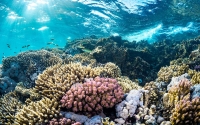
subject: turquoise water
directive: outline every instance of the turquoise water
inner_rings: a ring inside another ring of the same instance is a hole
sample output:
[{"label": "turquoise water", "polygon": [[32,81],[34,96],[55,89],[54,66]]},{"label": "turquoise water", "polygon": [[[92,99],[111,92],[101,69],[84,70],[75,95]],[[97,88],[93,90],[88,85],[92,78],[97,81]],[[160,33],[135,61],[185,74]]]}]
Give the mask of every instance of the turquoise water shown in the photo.
[{"label": "turquoise water", "polygon": [[[163,40],[163,39],[178,40],[193,38],[199,35],[200,19],[200,0],[190,0],[186,1],[180,0],[100,0],[102,1],[96,0],[2,0],[0,3],[0,40],[1,44],[0,55],[0,60],[5,57],[11,56],[27,50],[37,50],[46,47],[64,47],[67,42],[78,38],[82,38],[94,35],[98,37],[107,37],[113,35],[120,35],[124,39],[131,41],[137,41],[146,40],[151,43]],[[48,45],[49,42],[55,43]]]}]

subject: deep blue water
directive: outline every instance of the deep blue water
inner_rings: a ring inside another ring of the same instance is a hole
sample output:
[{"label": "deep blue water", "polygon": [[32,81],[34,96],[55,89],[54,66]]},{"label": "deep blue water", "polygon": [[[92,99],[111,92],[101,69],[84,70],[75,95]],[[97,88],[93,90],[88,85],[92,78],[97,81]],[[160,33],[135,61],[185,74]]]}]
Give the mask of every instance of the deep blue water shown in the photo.
[{"label": "deep blue water", "polygon": [[[21,51],[41,49],[43,47],[55,47],[55,45],[47,45],[47,43],[52,41],[60,47],[64,47],[67,41],[79,38],[87,37],[95,34],[98,37],[107,37],[111,35],[119,35],[130,41],[136,40],[134,41],[146,40],[150,43],[160,41],[164,39],[181,40],[193,38],[199,35],[200,23],[200,0],[1,0],[0,5],[0,41],[1,45],[0,54],[0,60],[4,57],[15,55]],[[24,47],[30,45],[28,48]]]}]

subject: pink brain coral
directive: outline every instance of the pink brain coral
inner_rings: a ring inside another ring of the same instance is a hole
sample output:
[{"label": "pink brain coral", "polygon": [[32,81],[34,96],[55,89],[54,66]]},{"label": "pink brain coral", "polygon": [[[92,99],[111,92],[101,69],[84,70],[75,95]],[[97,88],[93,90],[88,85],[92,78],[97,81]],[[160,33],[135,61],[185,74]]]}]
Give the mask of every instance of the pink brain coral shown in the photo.
[{"label": "pink brain coral", "polygon": [[124,95],[124,93],[120,85],[118,84],[116,79],[108,78],[103,78],[97,77],[93,80],[94,79],[88,79],[84,84],[80,84],[72,86],[70,90],[66,92],[66,94],[62,97],[61,101],[62,107],[64,107],[68,109],[70,109],[75,112],[81,111],[90,112],[97,112],[102,111],[103,107],[108,108],[112,108],[113,106],[121,101]]}]

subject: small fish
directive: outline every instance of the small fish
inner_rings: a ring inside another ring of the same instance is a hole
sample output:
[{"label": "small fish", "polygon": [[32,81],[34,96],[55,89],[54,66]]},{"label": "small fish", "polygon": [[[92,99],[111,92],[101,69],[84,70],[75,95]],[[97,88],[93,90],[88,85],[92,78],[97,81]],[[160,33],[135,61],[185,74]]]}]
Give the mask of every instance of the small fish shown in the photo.
[{"label": "small fish", "polygon": [[15,52],[14,52],[15,54],[17,53]]},{"label": "small fish", "polygon": [[55,40],[53,39],[55,38],[51,38],[51,41]]},{"label": "small fish", "polygon": [[27,48],[31,45],[25,45],[23,46],[21,47],[23,48]]},{"label": "small fish", "polygon": [[10,44],[7,44],[7,47],[10,48]]},{"label": "small fish", "polygon": [[92,52],[92,50],[86,49],[82,49],[82,51],[88,53]]},{"label": "small fish", "polygon": [[47,45],[53,44],[53,42],[47,42]]}]

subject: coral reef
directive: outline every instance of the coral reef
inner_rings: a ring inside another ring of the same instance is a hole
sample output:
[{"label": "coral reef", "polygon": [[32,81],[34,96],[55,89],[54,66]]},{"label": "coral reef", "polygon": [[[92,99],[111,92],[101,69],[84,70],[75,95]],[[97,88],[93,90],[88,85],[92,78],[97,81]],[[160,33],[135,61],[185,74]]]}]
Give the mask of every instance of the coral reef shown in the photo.
[{"label": "coral reef", "polygon": [[200,84],[200,72],[198,72],[194,70],[188,70],[188,73],[191,78],[191,82],[194,84]]},{"label": "coral reef", "polygon": [[[101,76],[101,74],[105,75],[107,78],[107,76],[111,76],[114,77],[118,75],[120,71],[118,67],[112,63],[105,64],[105,66],[103,67],[97,67],[93,68],[89,66],[84,66],[79,63],[72,63],[64,65],[58,64],[53,66],[46,69],[43,73],[39,75],[37,80],[36,81],[36,85],[34,89],[35,92],[40,94],[49,98],[56,98],[58,99],[62,97],[67,90],[69,90],[72,85],[76,83],[84,83],[85,78],[94,78],[97,76]],[[106,67],[105,69],[103,68]]]},{"label": "coral reef", "polygon": [[175,106],[175,107],[172,112],[173,112],[170,118],[171,124],[174,125],[190,125],[188,124],[196,125],[200,123],[200,98],[198,97],[199,98],[195,98],[190,101],[191,100],[184,99],[179,101]]},{"label": "coral reef", "polygon": [[82,124],[89,120],[89,118],[87,116],[73,113],[74,112],[61,112],[61,113],[65,118],[70,119],[73,121],[74,121],[78,122]]},{"label": "coral reef", "polygon": [[31,51],[23,52],[19,54],[16,56],[10,57],[3,59],[2,64],[3,62],[3,76],[7,76],[14,80],[16,82],[23,82],[24,85],[28,88],[30,88],[34,86],[35,84],[35,79],[37,79],[37,75],[47,68],[48,67],[54,65],[58,63],[62,63],[62,59],[58,57],[54,54],[45,50],[40,50],[38,51]]},{"label": "coral reef", "polygon": [[53,118],[50,122],[49,120],[49,125],[83,125],[79,122],[76,122],[70,119],[64,118],[57,119]]},{"label": "coral reef", "polygon": [[169,106],[174,107],[177,102],[182,99],[186,98],[190,98],[190,89],[192,85],[192,83],[187,79],[183,79],[176,85],[172,86],[168,92],[169,96],[169,98],[168,102],[165,103],[168,103]]},{"label": "coral reef", "polygon": [[[49,49],[37,51],[29,51],[21,53],[15,56],[4,58],[2,67],[0,64],[0,95],[4,95],[0,99],[0,124],[11,125],[9,124],[20,125],[36,125],[40,124],[61,125],[69,124],[76,125],[93,125],[97,124],[102,125],[142,124],[149,125],[173,125],[190,124],[196,125],[200,123],[200,91],[199,78],[200,52],[199,37],[191,40],[181,41],[175,43],[167,40],[150,44],[146,41],[136,42],[130,42],[122,40],[120,36],[113,37],[96,39],[95,37],[76,40],[69,42],[65,49],[60,48],[56,49]],[[156,72],[159,71],[156,78]]]},{"label": "coral reef", "polygon": [[85,113],[93,114],[102,112],[103,108],[111,108],[121,101],[123,96],[124,96],[124,93],[122,89],[117,82],[116,80],[117,79],[95,77],[94,80],[90,79],[88,79],[85,83],[81,84],[77,83],[77,85],[73,85],[69,91],[67,91],[65,95],[61,98],[62,107],[67,107],[65,108],[70,109],[74,112],[82,111]]},{"label": "coral reef", "polygon": [[5,76],[1,78],[0,79],[0,95],[5,94],[14,90],[16,85],[18,84],[13,80],[10,78],[6,76]]},{"label": "coral reef", "polygon": [[115,122],[118,122],[120,124],[124,124],[125,122],[128,117],[133,117],[136,111],[136,110],[139,106],[143,106],[142,102],[140,99],[145,91],[143,90],[131,90],[128,94],[124,101],[121,102],[115,106],[116,110],[116,116],[119,118],[115,119]]},{"label": "coral reef", "polygon": [[19,98],[19,100],[23,101],[21,102],[26,102],[27,103],[31,101],[36,101],[41,99],[41,95],[39,93],[35,93],[31,87],[31,89],[27,89],[23,84],[24,83],[19,82],[21,83],[16,84],[18,85],[16,86],[14,91],[15,93]]},{"label": "coral reef", "polygon": [[13,123],[14,123],[15,118],[15,114],[22,108],[22,104],[19,100],[17,96],[12,92],[5,94],[4,96],[0,98],[0,124],[4,125],[2,124],[11,125]]},{"label": "coral reef", "polygon": [[112,36],[108,38],[101,38],[97,39],[89,38],[75,40],[69,44],[66,45],[65,48],[68,52],[68,50],[72,50],[74,49],[72,48],[77,48],[73,50],[80,50],[75,52],[78,53],[83,53],[82,48],[85,48],[91,50],[90,54],[89,55],[94,57],[98,63],[102,63],[111,62],[115,63],[122,71],[122,75],[127,76],[132,80],[137,79],[142,79],[142,84],[140,85],[144,85],[144,83],[149,82],[155,79],[156,73],[162,66],[169,65],[170,61],[174,60],[175,59],[188,57],[193,50],[196,49],[199,43],[199,37],[190,40],[184,41],[176,41],[176,44],[172,41],[166,40],[150,44],[146,41],[141,41],[136,43],[135,41],[131,42],[124,40],[119,36]]},{"label": "coral reef", "polygon": [[52,118],[55,118],[61,116],[60,112],[59,105],[56,99],[49,99],[44,97],[44,98],[39,101],[35,102],[30,102],[28,106],[24,105],[23,106],[15,115],[16,120],[15,118],[14,124],[19,125],[27,124],[31,125],[40,124],[48,123]]},{"label": "coral reef", "polygon": [[159,89],[156,85],[155,82],[151,81],[151,82],[145,84],[145,86],[143,88],[146,90],[148,90],[148,97],[146,94],[146,98],[144,103],[146,104],[143,104],[147,107],[150,107],[150,105],[154,105],[158,106],[159,105],[161,100],[159,99],[162,97],[160,91],[159,93]]},{"label": "coral reef", "polygon": [[129,79],[129,78],[125,76],[120,76],[122,77],[118,77],[117,80],[120,85],[125,93],[129,93],[132,89],[137,89],[142,88],[137,84],[139,83],[133,82]]},{"label": "coral reef", "polygon": [[191,90],[192,94],[191,92],[191,98],[193,99],[197,97],[200,97],[200,84],[194,84],[196,85],[192,86]]},{"label": "coral reef", "polygon": [[86,65],[93,67],[97,65],[97,62],[95,58],[94,60],[94,58],[91,54],[85,53],[79,53],[81,54],[77,54],[73,56],[70,56],[63,61],[66,63],[75,62],[73,63],[78,62],[79,62],[83,65],[88,66]]},{"label": "coral reef", "polygon": [[158,73],[158,77],[157,80],[159,81],[163,81],[167,83],[168,83],[170,82],[172,77],[178,76],[183,74],[187,72],[189,70],[189,66],[185,64],[181,65],[172,65],[164,67],[161,68]]}]

